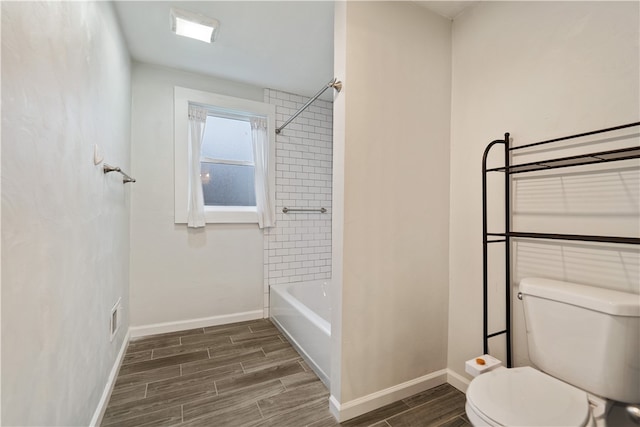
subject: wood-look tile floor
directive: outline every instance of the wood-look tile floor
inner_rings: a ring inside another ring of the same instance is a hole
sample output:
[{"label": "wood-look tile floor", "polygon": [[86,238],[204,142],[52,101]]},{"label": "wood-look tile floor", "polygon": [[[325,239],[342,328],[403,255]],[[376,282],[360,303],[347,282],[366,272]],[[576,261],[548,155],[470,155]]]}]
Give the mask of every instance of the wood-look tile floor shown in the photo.
[{"label": "wood-look tile floor", "polygon": [[302,427],[374,426],[379,427],[430,426],[457,427],[470,425],[464,413],[465,395],[446,384],[391,404],[377,410],[340,424],[330,415],[327,389],[270,321],[266,319],[213,327],[202,328],[147,337],[131,341],[128,348],[101,425],[105,427],[163,426]]}]

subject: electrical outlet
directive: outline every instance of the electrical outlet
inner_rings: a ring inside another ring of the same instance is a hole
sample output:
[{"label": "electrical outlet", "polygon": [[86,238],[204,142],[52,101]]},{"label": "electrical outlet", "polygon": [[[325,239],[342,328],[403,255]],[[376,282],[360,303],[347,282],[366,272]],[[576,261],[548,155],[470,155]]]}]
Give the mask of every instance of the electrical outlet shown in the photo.
[{"label": "electrical outlet", "polygon": [[119,329],[120,325],[120,317],[121,299],[120,297],[111,310],[110,323],[110,339],[112,342]]}]

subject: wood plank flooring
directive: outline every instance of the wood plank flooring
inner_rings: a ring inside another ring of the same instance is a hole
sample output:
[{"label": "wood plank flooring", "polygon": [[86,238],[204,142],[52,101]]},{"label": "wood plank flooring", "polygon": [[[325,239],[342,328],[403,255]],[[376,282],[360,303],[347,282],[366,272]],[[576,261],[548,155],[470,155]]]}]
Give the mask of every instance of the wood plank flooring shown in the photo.
[{"label": "wood plank flooring", "polygon": [[470,423],[464,414],[465,395],[446,384],[394,403],[341,424],[336,422],[329,412],[328,391],[319,379],[269,320],[260,320],[170,333],[132,340],[129,345],[101,425],[105,427],[179,426],[262,427],[358,427],[362,426],[387,427],[424,426],[469,427]]}]

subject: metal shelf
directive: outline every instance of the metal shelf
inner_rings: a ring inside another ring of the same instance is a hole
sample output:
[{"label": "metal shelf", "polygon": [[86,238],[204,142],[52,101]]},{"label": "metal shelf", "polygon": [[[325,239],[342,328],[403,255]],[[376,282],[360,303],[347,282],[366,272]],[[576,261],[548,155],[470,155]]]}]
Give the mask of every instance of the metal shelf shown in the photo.
[{"label": "metal shelf", "polygon": [[[507,367],[512,367],[511,323],[511,239],[516,238],[591,242],[636,245],[640,244],[640,238],[619,236],[604,236],[524,232],[516,232],[511,230],[511,174],[531,172],[640,158],[640,146],[611,150],[594,152],[580,155],[548,159],[529,163],[510,165],[510,152],[516,150],[558,142],[628,128],[640,126],[640,122],[636,122],[617,126],[533,143],[517,147],[510,147],[509,133],[504,134],[504,139],[493,140],[485,149],[482,161],[482,198],[483,220],[483,345],[484,353],[488,355],[488,339],[500,335],[505,335]],[[505,329],[497,332],[489,333],[488,326],[488,245],[493,243],[504,243],[506,249],[504,254],[505,268]],[[504,233],[489,233],[487,227],[487,176],[488,172],[505,172],[504,187]],[[486,165],[489,153],[493,147],[500,144],[504,146],[504,167],[487,169]]]},{"label": "metal shelf", "polygon": [[[631,147],[622,149],[603,151],[592,153],[546,160],[509,166],[509,174],[538,171],[577,166],[617,161],[640,158],[640,147]],[[504,172],[506,168],[504,167],[487,169],[487,172]]]},{"label": "metal shelf", "polygon": [[[549,240],[580,241],[593,242],[636,245],[640,244],[640,238],[616,236],[577,235],[571,234],[538,233],[529,232],[511,232],[507,234],[505,233],[487,233],[488,236],[493,236],[517,238],[544,239]],[[502,242],[505,240],[499,240]]]}]

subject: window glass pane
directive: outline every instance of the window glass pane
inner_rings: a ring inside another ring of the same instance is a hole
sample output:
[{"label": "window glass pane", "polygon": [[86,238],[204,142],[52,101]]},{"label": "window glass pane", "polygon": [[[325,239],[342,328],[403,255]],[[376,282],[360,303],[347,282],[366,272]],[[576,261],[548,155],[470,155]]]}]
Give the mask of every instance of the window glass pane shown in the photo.
[{"label": "window glass pane", "polygon": [[220,117],[208,116],[206,121],[202,147],[201,158],[212,158],[226,160],[246,161],[253,162],[253,155],[251,137],[251,127],[248,121],[225,118]]},{"label": "window glass pane", "polygon": [[203,184],[204,202],[206,206],[256,206],[254,186],[254,166],[234,165],[201,162],[201,176]]}]

